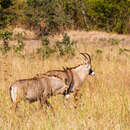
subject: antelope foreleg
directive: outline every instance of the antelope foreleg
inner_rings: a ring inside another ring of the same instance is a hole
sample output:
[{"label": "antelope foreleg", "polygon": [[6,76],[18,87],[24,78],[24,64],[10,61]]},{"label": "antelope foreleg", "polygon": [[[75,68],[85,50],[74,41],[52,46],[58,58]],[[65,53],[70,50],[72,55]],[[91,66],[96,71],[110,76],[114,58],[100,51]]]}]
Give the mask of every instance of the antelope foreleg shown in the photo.
[{"label": "antelope foreleg", "polygon": [[40,98],[40,110],[42,108],[43,109],[43,113],[46,119],[46,106],[42,106],[45,105],[46,101],[47,100],[45,95],[43,94]]},{"label": "antelope foreleg", "polygon": [[48,107],[50,107],[53,114],[55,117],[55,113],[53,107],[50,103],[50,101],[49,103],[47,99],[46,102],[45,102]]},{"label": "antelope foreleg", "polygon": [[77,89],[74,94],[74,107],[77,108],[78,102],[79,89]]}]

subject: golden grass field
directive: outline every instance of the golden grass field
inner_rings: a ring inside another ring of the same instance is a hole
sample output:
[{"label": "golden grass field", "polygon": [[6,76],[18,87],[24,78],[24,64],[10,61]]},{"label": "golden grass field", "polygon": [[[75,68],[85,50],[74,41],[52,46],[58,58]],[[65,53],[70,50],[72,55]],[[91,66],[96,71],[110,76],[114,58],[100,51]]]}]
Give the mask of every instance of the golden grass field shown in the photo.
[{"label": "golden grass field", "polygon": [[[76,55],[72,57],[57,58],[56,56],[51,57],[46,60],[42,60],[42,58],[33,51],[31,52],[26,49],[22,52],[21,51],[22,55],[16,53],[12,50],[6,55],[0,54],[0,130],[130,130],[130,40],[129,36],[123,36],[115,34],[109,34],[101,32],[87,32],[73,31],[67,33],[73,37],[70,38],[74,39],[75,38],[78,42],[75,48],[76,50]],[[91,55],[92,59],[92,63],[93,69],[96,73],[95,77],[88,76],[86,80],[82,86],[79,93],[79,97],[77,107],[75,110],[75,103],[73,98],[73,94],[71,94],[71,97],[67,102],[62,95],[52,96],[49,100],[53,107],[55,112],[55,117],[51,112],[50,108],[47,109],[47,116],[45,117],[42,109],[38,109],[39,102],[30,103],[26,101],[22,101],[18,104],[18,108],[15,114],[10,108],[11,106],[11,102],[9,94],[9,87],[14,81],[19,79],[30,78],[34,76],[38,73],[42,73],[54,69],[62,69],[63,66],[67,67],[75,66],[83,62],[79,54],[81,52],[87,52]],[[54,37],[61,37],[57,35]],[[115,42],[119,40],[118,44]],[[52,42],[53,40],[52,36],[51,38]],[[113,38],[115,40],[110,40]]]}]

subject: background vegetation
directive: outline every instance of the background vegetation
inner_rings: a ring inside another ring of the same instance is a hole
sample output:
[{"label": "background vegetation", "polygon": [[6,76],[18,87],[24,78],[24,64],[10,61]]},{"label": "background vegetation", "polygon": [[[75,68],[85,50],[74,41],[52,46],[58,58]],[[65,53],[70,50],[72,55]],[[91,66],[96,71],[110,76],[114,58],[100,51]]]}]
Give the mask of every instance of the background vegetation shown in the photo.
[{"label": "background vegetation", "polygon": [[[0,54],[0,129],[3,130],[99,130],[129,130],[130,128],[130,88],[130,79],[129,81],[130,73],[130,44],[123,41],[127,41],[125,35],[121,40],[119,35],[118,39],[113,33],[114,38],[110,38],[106,33],[106,38],[103,39],[99,36],[105,36],[105,34],[97,32],[97,37],[100,37],[98,41],[94,40],[90,42],[89,38],[96,35],[95,33],[90,35],[86,32],[83,33],[79,32],[75,32],[74,35],[75,40],[77,37],[80,39],[75,50],[75,55],[72,59],[70,56],[59,58],[54,54],[47,59],[42,61],[42,57],[38,54],[33,52],[29,54],[29,50],[33,47],[31,45],[29,49],[20,50],[21,53],[16,53],[12,48],[6,55]],[[22,101],[18,104],[18,108],[15,114],[10,108],[11,106],[11,102],[9,94],[9,88],[10,84],[17,80],[21,79],[30,78],[34,76],[39,73],[43,73],[49,70],[56,69],[62,69],[63,66],[67,66],[69,67],[76,66],[82,62],[82,58],[80,57],[79,52],[87,52],[91,55],[92,59],[92,63],[93,69],[96,73],[95,77],[88,76],[87,79],[81,87],[78,99],[77,107],[75,110],[75,103],[73,99],[73,94],[71,94],[71,98],[67,101],[60,95],[52,96],[49,100],[54,108],[55,114],[55,118],[53,115],[50,108],[47,109],[47,116],[44,115],[42,109],[38,110],[39,102],[30,103]],[[84,36],[88,36],[88,40],[83,38]],[[44,38],[44,45],[47,45]]]},{"label": "background vegetation", "polygon": [[[0,43],[2,43],[0,46],[0,130],[77,130],[130,130],[130,79],[129,81],[130,73],[130,40],[129,35],[122,35],[110,34],[103,32],[84,32],[90,30],[100,30],[109,32],[126,33],[130,33],[130,8],[129,0],[0,0]],[[87,79],[81,87],[77,104],[77,108],[75,108],[75,103],[73,98],[73,94],[71,94],[71,98],[67,101],[60,95],[54,96],[49,99],[50,102],[54,108],[55,114],[55,118],[48,107],[47,111],[47,116],[45,117],[42,109],[38,109],[39,102],[30,103],[21,101],[15,114],[11,109],[11,103],[9,95],[9,88],[10,84],[17,80],[34,77],[37,73],[43,73],[49,70],[56,69],[62,69],[63,66],[68,67],[76,66],[83,62],[79,54],[81,52],[88,52],[92,58],[92,65],[96,75],[95,77],[88,76]],[[26,32],[27,30],[31,30],[31,32],[35,32],[36,36],[35,40],[27,39],[30,33]],[[26,33],[18,31],[17,35],[13,29],[18,27],[24,29]],[[86,30],[84,31],[69,31],[74,30]],[[68,29],[67,33],[62,33]],[[61,33],[59,36],[57,32]]]},{"label": "background vegetation", "polygon": [[23,0],[0,0],[0,26],[1,28],[6,27],[12,25],[16,25],[20,24],[25,27],[32,28],[38,31],[38,36],[47,35],[50,33],[53,33],[58,31],[62,31],[65,29],[69,28],[73,29],[96,30],[104,30],[108,32],[129,33],[130,31],[130,7],[129,0],[75,0]]}]

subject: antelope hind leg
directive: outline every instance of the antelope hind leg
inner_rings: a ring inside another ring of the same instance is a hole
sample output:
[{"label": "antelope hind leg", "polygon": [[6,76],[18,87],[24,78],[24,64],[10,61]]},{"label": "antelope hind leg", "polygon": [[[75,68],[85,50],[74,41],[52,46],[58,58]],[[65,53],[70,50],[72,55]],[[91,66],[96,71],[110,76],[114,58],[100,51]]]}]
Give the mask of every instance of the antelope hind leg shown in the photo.
[{"label": "antelope hind leg", "polygon": [[16,112],[16,111],[18,107],[18,102],[15,102],[14,104],[13,102],[10,108],[12,111]]}]

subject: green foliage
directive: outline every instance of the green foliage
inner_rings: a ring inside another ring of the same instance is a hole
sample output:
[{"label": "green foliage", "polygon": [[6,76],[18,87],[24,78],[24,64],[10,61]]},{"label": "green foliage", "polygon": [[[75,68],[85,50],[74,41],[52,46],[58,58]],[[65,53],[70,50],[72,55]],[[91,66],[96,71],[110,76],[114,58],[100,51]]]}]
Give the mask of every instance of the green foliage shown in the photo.
[{"label": "green foliage", "polygon": [[128,5],[129,5],[127,0],[113,1],[99,0],[95,0],[97,1],[89,1],[87,5],[86,12],[88,14],[86,14],[89,18],[89,22],[91,22],[91,25],[98,29],[98,28],[101,29],[111,32],[109,31],[114,31],[120,33],[127,32],[128,26],[127,28],[129,21],[129,17],[130,13],[128,9],[129,8]]},{"label": "green foliage", "polygon": [[12,32],[6,31],[1,31],[0,34],[0,39],[4,40],[3,41],[2,47],[0,47],[0,50],[3,51],[1,52],[5,54],[6,53],[10,50],[11,47],[9,47],[8,42],[11,38],[12,36]]},{"label": "green foliage", "polygon": [[33,7],[32,9],[33,11],[35,7],[35,14],[30,16],[37,18],[40,20],[44,20],[45,24],[48,29],[47,31],[51,32],[56,31],[61,28],[67,26],[77,28],[81,28],[89,30],[90,29],[99,29],[109,31],[114,31],[120,33],[124,33],[128,32],[129,24],[130,9],[128,5],[129,5],[128,0],[113,1],[99,0],[82,0],[84,1],[76,0],[63,0],[65,1],[57,0],[32,0],[30,1],[28,0],[29,6]]},{"label": "green foliage", "polygon": [[18,44],[13,46],[13,50],[16,52],[19,52],[23,50],[24,49],[24,45],[23,41],[19,40],[18,39]]},{"label": "green foliage", "polygon": [[[53,33],[51,32],[55,32],[59,30],[60,30],[60,28],[68,24],[72,20],[70,20],[68,15],[66,15],[63,9],[63,3],[62,1],[54,0],[27,0],[27,7],[25,11],[25,15],[29,18],[28,20],[31,25],[34,25],[39,27],[42,34],[46,34],[46,32]],[[44,24],[42,25],[41,26],[41,21]]]},{"label": "green foliage", "polygon": [[45,59],[49,57],[49,56],[55,52],[55,50],[56,49],[49,47],[50,42],[48,38],[46,37],[42,39],[42,55],[43,59]]},{"label": "green foliage", "polygon": [[5,31],[1,31],[0,34],[0,39],[7,40],[11,39],[12,33],[13,32]]},{"label": "green foliage", "polygon": [[40,33],[39,36],[45,35],[66,29],[67,28],[72,28],[90,30],[94,29],[103,30],[110,32],[126,33],[130,33],[130,11],[129,0],[118,0],[120,1],[105,0],[63,0],[22,0],[21,4],[19,1],[13,0],[7,0],[5,3],[5,0],[0,0],[0,26],[5,27],[6,25],[15,23],[18,21],[22,23],[26,23],[27,26],[39,29]]},{"label": "green foliage", "polygon": [[51,54],[55,53],[55,49],[50,47],[49,46],[50,41],[49,40],[47,37],[43,37],[42,40],[42,47],[37,49],[37,53],[41,53],[40,54],[42,53],[42,58],[45,59],[49,57],[50,55],[51,57]]},{"label": "green foliage", "polygon": [[47,47],[43,49],[43,51],[42,55],[43,59],[49,58],[49,56],[55,52],[55,49],[48,47]]},{"label": "green foliage", "polygon": [[73,47],[76,43],[77,42],[73,41],[71,43],[70,38],[67,34],[68,33],[65,33],[62,40],[61,41],[57,41],[56,43],[56,47],[57,51],[60,56],[63,56],[69,53],[72,53],[70,54],[74,55],[74,48]]},{"label": "green foliage", "polygon": [[117,45],[121,42],[120,41],[119,39],[111,38],[107,41],[111,43],[111,45]]},{"label": "green foliage", "polygon": [[125,52],[130,52],[130,49],[123,48],[119,48],[119,54],[121,54]]},{"label": "green foliage", "polygon": [[50,43],[49,39],[46,37],[42,39],[42,44],[43,48],[44,46],[48,46]]},{"label": "green foliage", "polygon": [[53,54],[56,54],[58,56],[64,56],[68,54],[74,55],[75,53],[74,46],[76,43],[76,41],[71,41],[69,36],[65,33],[62,40],[60,41],[56,41],[55,45],[54,45],[50,47],[50,42],[48,38],[46,37],[42,38],[42,45],[41,47],[37,49],[37,53],[42,53],[42,55],[43,59],[45,59],[49,57]]},{"label": "green foliage", "polygon": [[5,46],[2,45],[0,48],[0,51],[4,54],[6,54],[11,48],[8,44]]},{"label": "green foliage", "polygon": [[102,54],[104,52],[100,49],[97,49],[96,52],[98,54]]},{"label": "green foliage", "polygon": [[16,12],[15,14],[16,7],[15,9],[16,0],[0,0],[0,28],[6,27],[7,25],[13,23],[15,20],[16,22]]},{"label": "green foliage", "polygon": [[0,0],[1,9],[2,8],[4,8],[5,9],[10,7],[12,3],[12,0],[5,0],[7,1],[3,0]]},{"label": "green foliage", "polygon": [[[1,47],[0,48],[0,49],[4,55],[6,53],[12,48],[8,45],[9,40],[13,39],[12,38],[12,32],[8,31],[1,31],[0,34],[0,39],[4,40],[3,41],[3,43]],[[22,51],[24,48],[24,44],[21,38],[21,34],[19,37],[17,37],[18,44],[13,46],[13,50],[16,52]]]}]

